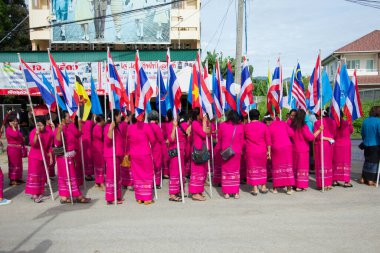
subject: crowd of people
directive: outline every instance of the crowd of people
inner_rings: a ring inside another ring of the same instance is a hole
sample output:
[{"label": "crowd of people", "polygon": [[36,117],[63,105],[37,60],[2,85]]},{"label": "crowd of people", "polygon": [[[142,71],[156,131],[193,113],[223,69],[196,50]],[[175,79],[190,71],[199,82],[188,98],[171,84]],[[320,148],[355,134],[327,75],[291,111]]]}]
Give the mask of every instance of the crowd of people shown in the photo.
[{"label": "crowd of people", "polygon": [[[28,140],[24,140],[17,115],[10,113],[8,117],[5,130],[9,170],[8,174],[10,186],[16,186],[24,183],[22,158],[28,156],[28,170],[26,178],[25,193],[32,196],[32,200],[37,203],[43,202],[46,198],[44,194],[48,178],[57,180],[60,203],[88,203],[92,201],[81,192],[81,186],[85,181],[95,181],[95,187],[105,192],[105,200],[107,204],[122,204],[124,200],[122,194],[122,187],[133,189],[136,201],[140,204],[148,205],[154,203],[154,187],[160,189],[163,184],[162,179],[169,179],[169,201],[180,202],[185,195],[196,201],[206,201],[205,186],[208,177],[213,186],[220,187],[225,199],[239,199],[240,184],[245,183],[252,187],[250,193],[255,196],[269,192],[277,193],[283,188],[288,196],[294,192],[303,192],[308,190],[310,169],[315,170],[316,187],[320,190],[330,190],[335,186],[351,187],[351,136],[354,126],[342,116],[339,127],[329,116],[328,111],[324,111],[322,117],[314,117],[303,110],[291,110],[286,122],[267,114],[262,117],[257,109],[250,110],[246,118],[240,117],[236,111],[227,111],[223,122],[211,121],[196,108],[188,114],[180,113],[178,120],[174,120],[170,112],[160,122],[158,112],[152,111],[148,114],[145,122],[136,120],[135,116],[128,112],[124,114],[115,109],[106,116],[100,115],[90,115],[86,121],[71,118],[67,111],[61,112],[61,123],[51,121],[48,115],[35,117],[36,127],[30,132]],[[380,154],[380,106],[373,106],[368,118],[364,120],[362,128],[363,141],[359,148],[364,149],[365,160],[360,183],[371,185],[376,183]],[[11,203],[2,194],[3,185],[0,185],[0,205]],[[31,146],[28,155],[25,148],[27,142]],[[186,194],[181,194],[181,181],[185,190]],[[0,183],[3,184],[3,175],[0,169]]]}]

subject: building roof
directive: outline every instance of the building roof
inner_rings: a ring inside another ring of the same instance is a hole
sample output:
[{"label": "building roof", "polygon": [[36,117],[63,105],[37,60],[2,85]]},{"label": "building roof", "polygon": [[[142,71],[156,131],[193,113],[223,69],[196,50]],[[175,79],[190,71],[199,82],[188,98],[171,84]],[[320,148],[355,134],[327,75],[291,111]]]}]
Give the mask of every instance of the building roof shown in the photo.
[{"label": "building roof", "polygon": [[380,51],[380,30],[375,30],[370,33],[334,51],[336,52],[333,53],[337,53],[358,52],[379,51]]},{"label": "building roof", "polygon": [[380,85],[380,75],[375,75],[371,76],[368,75],[364,76],[357,76],[358,80],[359,87],[360,85],[364,85],[373,84]]},{"label": "building roof", "polygon": [[[52,54],[56,62],[97,62],[106,61],[107,51],[63,51],[58,52],[56,51],[51,51]],[[197,50],[170,50],[171,61],[194,61],[196,57]],[[156,51],[140,50],[139,52],[140,60],[145,61],[166,61],[166,55],[167,51],[165,50]],[[48,55],[46,51],[33,51],[31,52],[21,52],[21,57],[27,62],[49,62]],[[111,51],[113,60],[116,61],[134,61],[136,51]],[[0,52],[0,62],[19,62],[17,52]]]}]

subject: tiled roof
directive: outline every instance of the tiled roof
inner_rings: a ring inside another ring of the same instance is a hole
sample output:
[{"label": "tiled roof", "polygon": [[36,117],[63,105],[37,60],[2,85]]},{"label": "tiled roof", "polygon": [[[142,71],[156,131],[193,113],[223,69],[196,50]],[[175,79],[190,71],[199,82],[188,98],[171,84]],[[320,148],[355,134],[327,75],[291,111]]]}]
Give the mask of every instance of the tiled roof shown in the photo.
[{"label": "tiled roof", "polygon": [[380,51],[380,30],[375,30],[370,33],[348,44],[337,50],[335,50],[335,53],[351,52],[370,51]]}]

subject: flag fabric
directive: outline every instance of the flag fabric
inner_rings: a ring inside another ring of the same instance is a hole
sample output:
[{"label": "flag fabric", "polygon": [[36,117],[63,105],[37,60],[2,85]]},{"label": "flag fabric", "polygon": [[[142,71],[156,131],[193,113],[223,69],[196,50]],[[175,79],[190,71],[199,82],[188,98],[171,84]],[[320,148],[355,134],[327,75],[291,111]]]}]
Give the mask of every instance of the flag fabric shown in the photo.
[{"label": "flag fabric", "polygon": [[91,110],[92,103],[85,89],[79,76],[75,75],[75,90],[79,97],[79,101],[84,104],[82,120],[87,120],[88,117]]},{"label": "flag fabric", "polygon": [[91,112],[96,115],[100,115],[103,114],[103,113],[99,99],[99,98],[97,94],[96,87],[93,78],[91,74],[91,108]]},{"label": "flag fabric", "polygon": [[157,67],[157,73],[156,82],[158,94],[156,97],[156,109],[159,110],[160,108],[160,112],[163,117],[166,117],[166,113],[167,111],[166,106],[166,102],[167,90],[166,90],[164,81],[162,75],[159,65]]},{"label": "flag fabric", "polygon": [[270,69],[269,64],[268,62],[268,67],[267,80],[268,90],[269,92],[270,84],[272,83],[272,79]]},{"label": "flag fabric", "polygon": [[201,72],[197,71],[197,64],[194,64],[193,67],[192,75],[191,94],[191,99],[192,109],[199,108],[201,109],[200,94],[200,89],[199,91],[200,83],[200,73]]},{"label": "flag fabric", "polygon": [[247,116],[247,114],[249,110],[249,106],[253,104],[254,102],[253,96],[252,91],[253,93],[254,86],[251,79],[249,69],[246,58],[244,57],[243,67],[242,69],[241,78],[241,82],[240,103],[240,111],[243,116]]},{"label": "flag fabric", "polygon": [[340,104],[340,108],[341,108],[345,105],[345,101],[348,94],[348,91],[350,87],[351,82],[350,78],[348,74],[347,67],[345,63],[343,63],[341,67],[340,74],[340,89],[341,93]]},{"label": "flag fabric", "polygon": [[135,63],[136,73],[136,99],[135,103],[136,107],[135,109],[136,119],[140,121],[144,120],[144,115],[146,107],[147,102],[149,101],[153,94],[153,90],[149,82],[149,80],[146,74],[140,61],[138,51],[136,51]]},{"label": "flag fabric", "polygon": [[136,85],[135,80],[132,79],[132,74],[131,76],[130,72],[128,68],[127,75],[126,88],[125,88],[128,99],[128,103],[126,107],[126,110],[130,111],[133,115],[135,112],[134,95]]},{"label": "flag fabric", "polygon": [[34,88],[32,87],[37,87],[41,94],[42,98],[49,107],[55,102],[55,98],[54,96],[46,85],[34,72],[28,65],[25,61],[20,58],[21,68],[24,74],[27,87],[27,89]]},{"label": "flag fabric", "polygon": [[287,91],[288,100],[287,102],[291,110],[292,109],[296,109],[297,107],[296,108],[296,103],[295,99],[292,94],[293,85],[294,81],[294,74],[295,70],[293,68],[291,77],[290,82],[289,89]]},{"label": "flag fabric", "polygon": [[208,115],[210,120],[214,118],[213,111],[212,107],[213,101],[212,95],[207,86],[205,79],[207,80],[208,76],[208,71],[206,65],[203,70],[203,75],[200,75],[200,89],[199,91],[201,99],[203,116]]},{"label": "flag fabric", "polygon": [[302,80],[302,75],[299,63],[298,62],[297,66],[291,87],[291,97],[295,99],[294,100],[296,104],[296,108],[306,110],[306,100],[304,90],[304,86]]},{"label": "flag fabric", "polygon": [[[59,95],[56,96],[55,92],[56,92],[52,85],[42,73],[41,72],[42,78],[42,80],[46,87],[48,87],[48,88],[53,96],[55,97],[53,98],[57,97],[58,103],[59,108],[60,108],[67,111],[67,109],[66,105]],[[54,111],[53,108],[52,111]],[[52,107],[54,107],[53,105]]]},{"label": "flag fabric", "polygon": [[356,69],[355,69],[348,91],[346,101],[345,100],[344,112],[347,118],[351,123],[358,118],[363,117],[363,113],[362,106],[360,98],[360,94],[359,94],[357,77],[356,73]]},{"label": "flag fabric", "polygon": [[181,97],[182,93],[179,82],[177,78],[174,70],[171,64],[169,66],[169,70],[170,74],[169,75],[170,79],[169,80],[168,93],[168,97],[169,103],[171,106],[172,111],[174,120],[177,120],[179,111],[181,110]]},{"label": "flag fabric", "polygon": [[[214,111],[217,118],[221,118],[224,112],[223,107],[224,103],[223,102],[221,84],[221,78],[218,61],[216,61],[216,64],[214,70],[213,68],[212,81],[212,89],[214,104]],[[218,74],[219,71],[219,76]]]},{"label": "flag fabric", "polygon": [[316,113],[317,113],[320,108],[319,102],[319,98],[320,80],[321,82],[320,73],[320,54],[318,54],[318,55],[315,67],[310,78],[310,80],[306,97],[309,101],[308,108]]},{"label": "flag fabric", "polygon": [[340,75],[341,67],[339,63],[337,69],[337,70],[335,78],[335,82],[334,87],[332,100],[330,108],[330,117],[334,119],[338,127],[340,126],[340,100],[341,96],[340,81]]},{"label": "flag fabric", "polygon": [[324,69],[322,73],[322,95],[323,93],[322,100],[322,106],[325,106],[332,98],[333,92],[329,79],[328,75],[325,69]]},{"label": "flag fabric", "polygon": [[[274,71],[271,84],[270,85],[267,96],[267,109],[269,113],[274,117],[275,113],[279,114],[280,112],[280,105],[281,97],[280,99],[281,93],[280,91],[281,87],[281,81],[282,83],[281,76],[281,70],[280,59],[278,59],[277,64],[277,66]],[[274,107],[274,112],[273,110]]]},{"label": "flag fabric", "polygon": [[74,114],[78,108],[78,106],[74,98],[74,91],[72,87],[70,85],[68,78],[62,72],[56,63],[50,52],[49,53],[49,59],[51,64],[52,76],[53,87],[59,86],[60,89],[66,105],[67,111],[68,111],[70,116],[74,115]]},{"label": "flag fabric", "polygon": [[193,76],[193,72],[191,72],[190,79],[190,81],[189,86],[187,99],[188,103],[192,105],[192,100],[193,96],[192,92]]},{"label": "flag fabric", "polygon": [[234,79],[231,64],[229,60],[228,60],[227,64],[226,83],[224,92],[225,100],[225,106],[224,110],[226,111],[231,109],[235,111],[237,111],[237,99],[234,91],[231,90],[232,84],[234,83]]},{"label": "flag fabric", "polygon": [[123,85],[120,77],[117,70],[116,66],[113,61],[109,48],[108,47],[107,54],[107,68],[108,72],[109,91],[110,101],[112,109],[119,109],[119,110],[126,107],[129,103],[129,98],[128,100],[127,94]]}]

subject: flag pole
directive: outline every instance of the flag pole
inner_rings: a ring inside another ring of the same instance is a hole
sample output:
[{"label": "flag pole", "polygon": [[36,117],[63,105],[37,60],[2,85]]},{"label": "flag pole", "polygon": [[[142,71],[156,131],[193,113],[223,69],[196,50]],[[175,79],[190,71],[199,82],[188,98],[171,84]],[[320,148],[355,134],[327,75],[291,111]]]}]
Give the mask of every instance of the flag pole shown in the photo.
[{"label": "flag pole", "polygon": [[[214,160],[214,152],[213,143],[212,128],[212,123],[210,128],[211,130],[210,138],[211,144],[211,159],[212,173],[214,174],[215,169]],[[211,177],[210,178],[211,180]]]},{"label": "flag pole", "polygon": [[[37,136],[38,138],[40,149],[43,160],[44,167],[46,175],[52,202],[54,202],[54,196],[53,192],[49,175],[46,161],[45,154],[43,148],[41,139],[39,133]],[[28,97],[30,105],[32,112],[34,122],[37,132],[37,124],[32,102],[28,85],[26,81],[25,75],[24,71],[22,71]],[[21,57],[19,52],[18,55],[18,56],[20,64],[21,66]]]},{"label": "flag pole", "polygon": [[[210,160],[207,161],[208,165],[208,175],[209,179],[210,193],[210,198],[212,198],[212,186],[211,171],[210,164]],[[206,135],[206,142],[207,150],[209,150],[208,143],[208,135]]]},{"label": "flag pole", "polygon": [[[321,122],[322,129],[321,134],[321,168],[322,186],[322,191],[323,193],[325,189],[324,174],[324,142],[323,137],[324,139],[323,130],[323,118],[322,103],[323,99],[322,90],[323,87],[321,86],[323,85],[321,79],[320,82],[320,99],[319,104],[320,104]],[[321,67],[322,69],[320,57],[321,53],[321,50],[319,50],[319,77],[321,77]]]},{"label": "flag pole", "polygon": [[159,113],[159,124],[160,128],[162,127],[161,118],[161,93],[160,95],[161,84],[160,79],[158,75],[159,67],[159,61],[157,61],[157,74],[158,90],[158,101],[159,109],[158,107]]},{"label": "flag pole", "polygon": [[[84,192],[87,193],[87,189],[85,177],[86,177],[85,172],[84,158],[83,149],[83,140],[82,135],[83,137],[83,131],[82,134],[80,137],[80,143],[81,157],[81,161],[83,177],[83,182]],[[78,121],[82,121],[80,114],[80,105],[78,105]]]},{"label": "flag pole", "polygon": [[181,195],[183,205],[185,203],[184,194],[184,188],[183,181],[182,168],[180,148],[179,141],[178,133],[178,129],[177,127],[175,128],[176,138],[178,154],[179,172],[180,179]]},{"label": "flag pole", "polygon": [[377,179],[376,184],[376,188],[378,188],[379,184],[380,169],[380,160],[378,166]]},{"label": "flag pole", "polygon": [[[107,106],[106,97],[108,85],[108,84],[107,80],[104,85],[105,86],[104,89],[104,115],[106,119],[107,117]],[[106,67],[105,70],[107,69]],[[107,64],[106,62],[105,64]],[[106,74],[107,76],[107,73]]]}]

